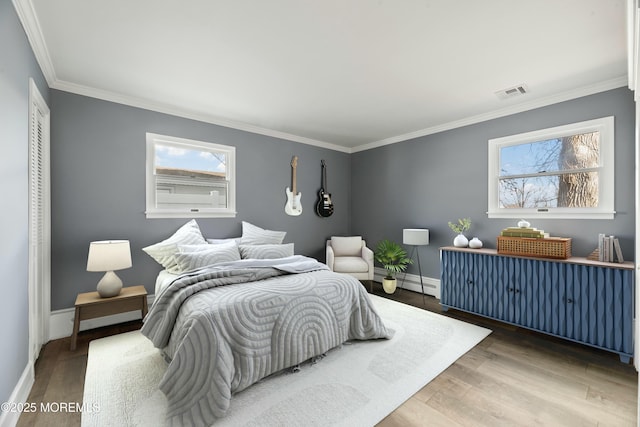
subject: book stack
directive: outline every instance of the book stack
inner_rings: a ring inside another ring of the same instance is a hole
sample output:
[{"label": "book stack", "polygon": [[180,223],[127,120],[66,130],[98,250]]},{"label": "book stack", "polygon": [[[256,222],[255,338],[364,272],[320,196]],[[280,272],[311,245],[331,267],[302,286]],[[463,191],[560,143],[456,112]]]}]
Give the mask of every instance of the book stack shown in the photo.
[{"label": "book stack", "polygon": [[535,228],[531,227],[509,227],[502,230],[500,235],[506,237],[513,237],[536,238],[544,238],[549,237],[549,234],[544,232],[544,230],[539,230]]},{"label": "book stack", "polygon": [[619,239],[612,235],[608,236],[602,233],[598,237],[598,260],[605,262],[614,262],[623,263],[624,259],[619,241]]}]

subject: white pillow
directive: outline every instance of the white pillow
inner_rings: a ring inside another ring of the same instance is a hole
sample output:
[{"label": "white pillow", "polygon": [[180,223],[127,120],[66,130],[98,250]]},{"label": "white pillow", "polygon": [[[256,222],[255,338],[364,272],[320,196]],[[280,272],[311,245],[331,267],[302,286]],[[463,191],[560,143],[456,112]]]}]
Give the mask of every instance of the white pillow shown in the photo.
[{"label": "white pillow", "polygon": [[213,245],[209,244],[201,245],[183,245],[179,246],[180,252],[174,256],[179,272],[183,272],[210,265],[223,262],[235,261],[240,260],[240,254],[237,245],[233,241],[228,244],[223,244]]},{"label": "white pillow", "polygon": [[178,245],[206,244],[206,241],[202,235],[196,220],[191,220],[180,228],[170,237],[161,242],[146,247],[141,249],[170,272],[177,271],[177,264],[175,260],[175,256],[178,252]]},{"label": "white pillow", "polygon": [[214,244],[204,243],[206,244],[188,245],[179,245],[178,249],[180,253],[190,253],[202,251],[215,250],[216,248],[237,247],[236,241],[230,240],[223,243]]},{"label": "white pillow", "polygon": [[206,239],[206,241],[210,244],[218,244],[227,243],[233,240],[238,246],[241,242],[241,237],[234,237],[234,238],[214,239]]},{"label": "white pillow", "polygon": [[239,248],[242,259],[272,259],[288,257],[294,255],[294,243],[287,244],[276,244],[254,245],[240,245]]},{"label": "white pillow", "polygon": [[278,231],[266,230],[244,221],[242,223],[242,234],[241,245],[252,245],[275,244],[281,244],[285,238],[286,232],[282,231]]},{"label": "white pillow", "polygon": [[335,256],[360,256],[362,252],[362,237],[360,236],[341,237],[337,236],[331,236],[331,246],[333,250]]}]

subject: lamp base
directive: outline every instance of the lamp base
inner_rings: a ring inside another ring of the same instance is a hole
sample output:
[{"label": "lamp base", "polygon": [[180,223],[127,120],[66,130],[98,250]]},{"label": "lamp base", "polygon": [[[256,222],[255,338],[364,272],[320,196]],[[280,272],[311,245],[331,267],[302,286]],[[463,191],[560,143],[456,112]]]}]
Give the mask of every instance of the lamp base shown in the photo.
[{"label": "lamp base", "polygon": [[123,284],[122,280],[112,271],[108,271],[98,283],[97,287],[97,291],[101,298],[105,298],[117,296],[120,292],[122,288]]}]

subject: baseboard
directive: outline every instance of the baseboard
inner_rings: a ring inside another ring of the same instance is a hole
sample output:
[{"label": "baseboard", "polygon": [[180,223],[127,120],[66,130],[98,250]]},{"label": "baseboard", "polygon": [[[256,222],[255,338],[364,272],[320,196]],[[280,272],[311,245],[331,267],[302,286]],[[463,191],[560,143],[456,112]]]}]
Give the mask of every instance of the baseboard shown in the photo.
[{"label": "baseboard", "polygon": [[[407,274],[405,278],[403,273],[399,273],[396,277],[398,281],[397,286],[415,292],[422,293],[422,288],[419,275]],[[440,300],[440,280],[423,276],[424,292],[425,294],[433,296]],[[374,270],[374,280],[380,282],[381,282],[386,273],[384,269],[376,267]]]},{"label": "baseboard", "polygon": [[[71,336],[73,332],[73,328],[75,309],[71,308],[68,309],[57,310],[51,312],[49,328],[49,340],[57,339]],[[80,331],[92,329],[139,319],[141,318],[141,312],[138,310],[135,311],[86,320],[82,321],[80,325]],[[147,295],[148,306],[151,307],[154,299],[154,295]]]},{"label": "baseboard", "polygon": [[0,414],[0,426],[5,427],[14,427],[18,423],[21,413],[18,409],[20,405],[26,403],[34,383],[34,366],[31,364],[27,364],[17,384],[6,403],[10,405],[16,405],[15,410],[3,411]]}]

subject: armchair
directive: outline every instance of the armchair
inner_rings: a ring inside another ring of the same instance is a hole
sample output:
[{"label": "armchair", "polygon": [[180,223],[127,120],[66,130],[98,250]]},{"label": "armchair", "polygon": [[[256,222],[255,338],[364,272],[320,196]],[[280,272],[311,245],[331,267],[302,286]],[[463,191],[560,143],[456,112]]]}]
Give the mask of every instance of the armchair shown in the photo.
[{"label": "armchair", "polygon": [[372,250],[366,247],[366,243],[361,236],[341,237],[337,236],[333,236],[326,243],[326,263],[332,271],[350,275],[361,281],[365,280],[368,281],[371,289],[374,276],[374,255]]}]

